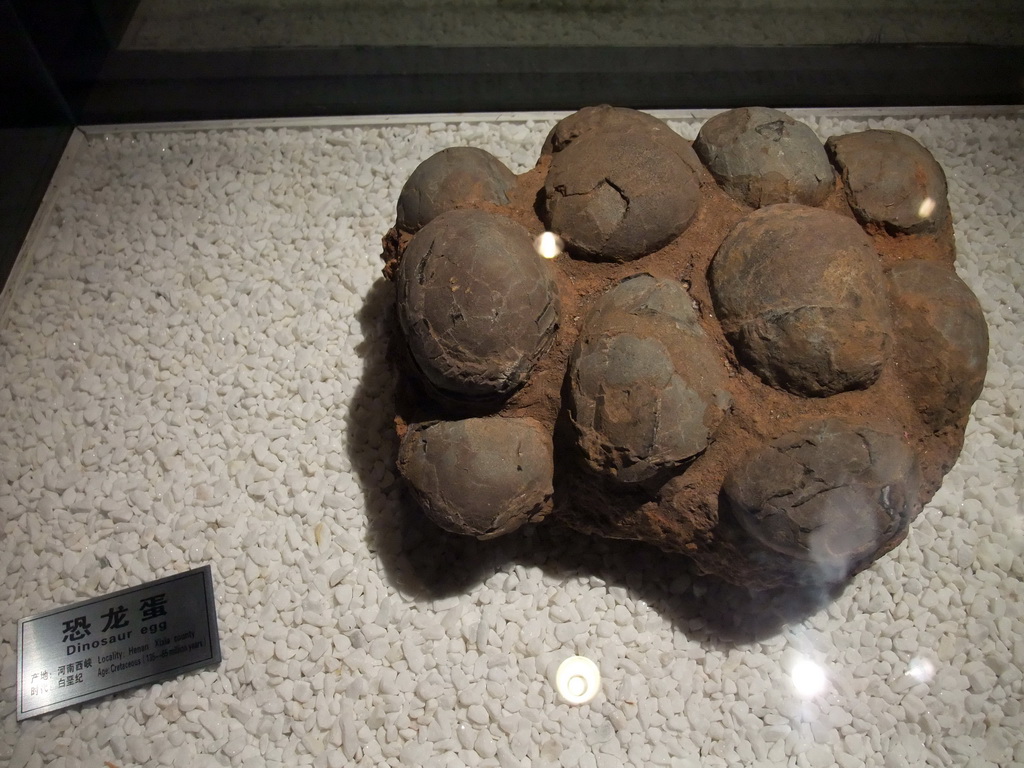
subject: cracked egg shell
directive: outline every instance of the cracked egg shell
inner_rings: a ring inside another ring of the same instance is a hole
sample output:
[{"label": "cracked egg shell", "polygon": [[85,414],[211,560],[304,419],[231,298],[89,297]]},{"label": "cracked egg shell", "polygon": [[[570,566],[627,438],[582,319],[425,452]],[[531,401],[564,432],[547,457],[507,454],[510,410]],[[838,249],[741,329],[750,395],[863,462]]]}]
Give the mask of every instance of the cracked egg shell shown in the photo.
[{"label": "cracked egg shell", "polygon": [[861,426],[851,426],[834,419],[814,423],[783,436],[740,460],[737,466],[726,476],[722,491],[722,501],[748,534],[769,550],[817,566],[841,579],[860,563],[897,544],[920,509],[918,498],[921,476],[917,456],[898,437]]},{"label": "cracked egg shell", "polygon": [[680,468],[706,449],[729,404],[725,368],[699,323],[689,294],[679,283],[642,274],[625,279],[600,297],[586,317],[570,362],[570,417],[585,464],[594,472],[625,483],[640,482]]},{"label": "cracked egg shell", "polygon": [[537,421],[529,418],[484,417],[414,426],[404,436],[399,450],[398,467],[428,517],[441,527],[451,532],[487,539],[508,533],[528,522],[540,521],[549,510],[553,491],[553,452],[551,436]]},{"label": "cracked egg shell", "polygon": [[987,324],[978,299],[953,270],[930,262],[908,260],[898,264],[889,271],[890,292],[894,318],[896,367],[910,397],[929,428],[936,431],[966,419],[973,404],[981,394],[986,374],[989,343]]},{"label": "cracked egg shell", "polygon": [[683,232],[694,218],[699,204],[699,184],[697,174],[683,156],[641,124],[640,129],[613,129],[582,134],[553,155],[544,186],[545,224],[567,242],[571,254],[601,261],[628,262],[658,250]]},{"label": "cracked egg shell", "polygon": [[641,111],[628,108],[600,105],[581,109],[559,121],[550,131],[541,150],[542,156],[560,152],[580,137],[603,132],[639,131],[647,134],[655,141],[677,154],[694,169],[700,168],[701,164],[689,142],[659,118]]},{"label": "cracked egg shell", "polygon": [[504,164],[487,151],[475,147],[462,146],[447,148],[436,153],[421,163],[412,173],[402,188],[397,205],[397,228],[412,234],[442,213],[475,202],[486,202],[502,205],[508,204],[508,192],[515,185],[516,177]]},{"label": "cracked egg shell", "polygon": [[884,273],[871,241],[853,219],[819,209],[793,204],[776,204],[753,212],[740,221],[727,236],[714,257],[708,274],[716,313],[740,360],[769,385],[803,396],[821,397],[869,386],[876,381],[888,356],[891,336],[891,321],[884,291]]},{"label": "cracked egg shell", "polygon": [[913,137],[896,131],[872,129],[855,133],[830,137],[825,144],[826,150],[841,174],[846,187],[851,207],[859,220],[866,225],[879,225],[889,232],[900,233],[934,232],[950,217],[945,174],[930,152]]},{"label": "cracked egg shell", "polygon": [[438,216],[413,237],[404,252],[397,275],[397,312],[413,363],[429,387],[444,398],[481,403],[500,402],[525,382],[537,360],[550,343],[558,326],[559,302],[557,288],[549,262],[536,254],[531,236],[524,227],[498,214],[473,210],[454,210]]},{"label": "cracked egg shell", "polygon": [[799,203],[812,206],[822,203],[834,187],[834,173],[824,147],[810,127],[777,110],[760,107],[750,107],[730,110],[716,115],[703,124],[692,147],[723,189],[732,197],[754,208],[777,203]]}]

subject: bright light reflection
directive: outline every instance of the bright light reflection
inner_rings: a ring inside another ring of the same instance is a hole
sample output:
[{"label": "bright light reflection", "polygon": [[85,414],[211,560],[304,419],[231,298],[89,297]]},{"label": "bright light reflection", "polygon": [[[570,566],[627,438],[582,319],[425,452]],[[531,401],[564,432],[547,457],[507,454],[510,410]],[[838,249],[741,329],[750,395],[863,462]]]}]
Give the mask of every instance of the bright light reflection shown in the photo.
[{"label": "bright light reflection", "polygon": [[810,699],[820,694],[825,690],[827,683],[827,678],[823,667],[810,659],[804,658],[796,662],[791,673],[791,679],[798,695],[803,698]]},{"label": "bright light reflection", "polygon": [[545,231],[538,236],[534,242],[535,249],[540,256],[547,259],[553,259],[562,253],[564,244],[562,239],[554,233],[549,231]]},{"label": "bright light reflection", "polygon": [[932,214],[936,206],[936,201],[930,197],[926,197],[921,203],[919,207],[918,214],[921,219],[926,218]]},{"label": "bright light reflection", "polygon": [[926,658],[916,657],[911,660],[907,674],[914,678],[920,683],[928,682],[935,674],[935,666],[933,662]]},{"label": "bright light reflection", "polygon": [[599,669],[595,662],[585,657],[573,656],[564,660],[557,669],[555,683],[559,694],[564,701],[571,705],[577,705],[584,704],[592,700],[597,694],[601,686],[601,678]]}]

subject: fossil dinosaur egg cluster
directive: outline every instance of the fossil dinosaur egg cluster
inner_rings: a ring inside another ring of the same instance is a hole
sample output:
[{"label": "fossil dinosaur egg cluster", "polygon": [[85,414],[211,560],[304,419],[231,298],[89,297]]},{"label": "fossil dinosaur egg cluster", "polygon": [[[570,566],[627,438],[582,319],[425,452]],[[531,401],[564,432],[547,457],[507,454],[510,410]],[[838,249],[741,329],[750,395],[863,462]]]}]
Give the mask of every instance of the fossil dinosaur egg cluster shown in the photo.
[{"label": "fossil dinosaur egg cluster", "polygon": [[[752,587],[845,579],[896,545],[956,459],[972,402],[979,396],[986,369],[987,331],[979,303],[954,270],[954,242],[943,172],[927,150],[908,135],[879,130],[831,137],[823,145],[806,125],[766,107],[730,110],[708,120],[692,145],[651,114],[604,106],[583,109],[563,119],[550,132],[535,168],[517,176],[484,150],[453,146],[424,161],[408,179],[399,199],[396,226],[384,237],[385,272],[397,285],[393,359],[402,377],[394,418],[401,438],[397,466],[428,517],[450,531],[488,539],[549,517],[589,534],[642,541],[691,556],[700,570]],[[559,256],[537,246],[545,233],[566,247]]]}]

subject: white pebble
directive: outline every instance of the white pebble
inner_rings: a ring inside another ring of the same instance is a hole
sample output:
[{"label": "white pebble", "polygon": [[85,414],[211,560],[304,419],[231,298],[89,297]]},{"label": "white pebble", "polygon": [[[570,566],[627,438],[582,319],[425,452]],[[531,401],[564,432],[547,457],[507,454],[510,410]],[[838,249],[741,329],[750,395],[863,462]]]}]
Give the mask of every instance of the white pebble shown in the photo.
[{"label": "white pebble", "polygon": [[187,712],[196,708],[199,703],[199,697],[193,690],[186,690],[179,695],[177,703],[179,709],[183,712]]},{"label": "white pebble", "polygon": [[487,759],[495,756],[497,752],[497,746],[495,741],[487,730],[485,729],[479,731],[474,744],[474,749],[481,758]]}]

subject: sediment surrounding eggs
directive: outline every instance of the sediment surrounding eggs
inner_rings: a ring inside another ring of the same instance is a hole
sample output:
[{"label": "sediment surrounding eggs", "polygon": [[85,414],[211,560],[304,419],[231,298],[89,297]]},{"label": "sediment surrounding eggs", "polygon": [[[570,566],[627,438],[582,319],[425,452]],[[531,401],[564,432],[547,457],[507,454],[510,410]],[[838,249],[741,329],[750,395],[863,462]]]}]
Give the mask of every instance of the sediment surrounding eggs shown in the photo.
[{"label": "sediment surrounding eggs", "polygon": [[[398,408],[399,429],[486,412],[509,418],[530,418],[549,434],[555,457],[553,518],[592,534],[645,541],[664,550],[690,553],[701,570],[749,587],[843,581],[898,544],[955,459],[970,405],[980,391],[987,345],[983,315],[948,263],[953,249],[942,170],[914,139],[881,130],[832,137],[825,148],[807,127],[778,111],[759,108],[732,109],[705,122],[693,147],[655,118],[630,110],[605,106],[580,109],[551,128],[535,168],[519,176],[507,204],[445,213],[409,240],[399,224],[385,239],[386,274],[398,276],[397,314],[422,390],[412,387]],[[531,243],[546,228],[567,252],[549,262]],[[508,232],[514,247],[495,249],[485,229],[500,219]],[[817,447],[802,465],[803,443]],[[414,488],[418,480],[399,464]]]}]

